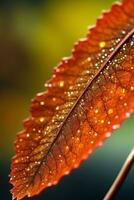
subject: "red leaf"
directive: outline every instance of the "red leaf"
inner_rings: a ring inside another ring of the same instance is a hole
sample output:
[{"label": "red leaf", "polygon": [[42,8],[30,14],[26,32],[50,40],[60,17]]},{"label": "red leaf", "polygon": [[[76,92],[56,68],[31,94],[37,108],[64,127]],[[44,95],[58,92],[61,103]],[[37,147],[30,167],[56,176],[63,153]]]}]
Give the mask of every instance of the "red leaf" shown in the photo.
[{"label": "red leaf", "polygon": [[18,134],[16,142],[16,156],[12,159],[11,174],[11,182],[14,187],[12,191],[14,199],[21,199],[26,196],[32,196],[37,194],[47,187],[57,183],[62,176],[69,173],[72,169],[78,166],[82,160],[86,158],[96,147],[101,146],[104,139],[110,136],[112,131],[120,126],[121,122],[131,114],[134,110],[134,0],[126,0],[121,4],[114,4],[110,12],[104,12],[102,17],[97,20],[96,27],[90,28],[87,38],[81,40],[75,46],[71,57],[63,59],[55,70],[52,78],[47,84],[47,91],[39,94],[33,99],[31,107],[31,117],[24,122],[24,126],[25,130]]}]

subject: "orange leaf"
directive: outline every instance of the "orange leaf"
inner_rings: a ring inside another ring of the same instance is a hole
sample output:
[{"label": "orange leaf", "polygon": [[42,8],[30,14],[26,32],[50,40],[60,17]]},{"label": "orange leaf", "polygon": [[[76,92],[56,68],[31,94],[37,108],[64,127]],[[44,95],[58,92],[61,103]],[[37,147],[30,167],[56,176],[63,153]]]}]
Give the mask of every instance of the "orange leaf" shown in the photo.
[{"label": "orange leaf", "polygon": [[134,112],[134,0],[126,0],[121,4],[119,3],[112,6],[111,11],[103,13],[103,16],[97,20],[96,26],[90,29],[87,38],[80,40],[75,46],[71,57],[63,59],[55,70],[52,79],[46,85],[48,90],[39,94],[33,99],[31,107],[31,117],[24,122],[24,126],[25,130],[18,134],[16,142],[16,156],[12,159],[11,174],[11,182],[14,186],[12,190],[13,198],[19,200],[26,196],[32,196],[37,194],[47,187],[56,184],[62,176],[68,174],[71,170],[79,165],[81,161],[87,157],[96,147],[101,146],[105,138],[109,137],[114,129],[118,128],[123,120],[128,117]]}]

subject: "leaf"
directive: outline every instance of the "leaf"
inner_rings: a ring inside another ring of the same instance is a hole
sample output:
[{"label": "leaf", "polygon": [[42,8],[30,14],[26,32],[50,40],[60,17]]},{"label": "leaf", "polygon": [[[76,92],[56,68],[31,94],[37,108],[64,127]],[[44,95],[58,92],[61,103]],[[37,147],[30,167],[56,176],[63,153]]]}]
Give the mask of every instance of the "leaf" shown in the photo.
[{"label": "leaf", "polygon": [[14,187],[12,188],[13,199],[21,199],[26,196],[32,196],[37,194],[47,187],[56,184],[63,175],[67,175],[72,169],[78,167],[81,161],[86,158],[96,147],[101,146],[105,138],[109,137],[114,129],[118,128],[123,120],[128,117],[134,112],[134,0],[126,0],[121,3],[113,5],[111,11],[103,13],[102,17],[98,19],[95,27],[90,28],[87,37],[79,41],[75,46],[71,57],[63,59],[54,71],[52,79],[46,85],[48,89],[44,92],[39,94],[33,99],[31,107],[31,116],[24,123],[24,130],[18,134],[15,145],[16,155],[12,160],[10,180]]}]

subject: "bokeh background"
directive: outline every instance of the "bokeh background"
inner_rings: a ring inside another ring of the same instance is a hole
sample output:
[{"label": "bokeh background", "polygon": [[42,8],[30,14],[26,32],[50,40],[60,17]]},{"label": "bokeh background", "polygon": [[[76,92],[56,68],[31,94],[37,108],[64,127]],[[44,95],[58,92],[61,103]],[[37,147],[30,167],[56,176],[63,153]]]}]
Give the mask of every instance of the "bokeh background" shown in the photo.
[{"label": "bokeh background", "polygon": [[[80,38],[85,36],[87,31],[87,27],[95,23],[96,19],[100,14],[103,9],[109,9],[114,0],[79,0],[75,1],[69,0],[22,0],[16,1],[12,0],[1,0],[0,3],[0,178],[0,200],[11,200],[11,195],[9,190],[12,186],[8,183],[9,179],[8,176],[10,169],[10,159],[14,154],[13,143],[16,137],[16,133],[22,129],[22,120],[29,115],[28,108],[29,110],[30,100],[36,93],[44,90],[44,82],[49,79],[52,73],[52,69],[60,60],[64,56],[70,55],[73,44]],[[44,191],[37,197],[31,198],[34,200],[75,200],[101,200],[112,183],[129,152],[134,144],[134,115],[127,119],[120,129],[116,131],[110,139],[106,141],[102,148],[96,150],[78,169],[73,171],[69,176],[63,178],[57,186],[50,188]],[[134,199],[134,168],[133,168],[123,185],[115,200],[130,200]]]}]

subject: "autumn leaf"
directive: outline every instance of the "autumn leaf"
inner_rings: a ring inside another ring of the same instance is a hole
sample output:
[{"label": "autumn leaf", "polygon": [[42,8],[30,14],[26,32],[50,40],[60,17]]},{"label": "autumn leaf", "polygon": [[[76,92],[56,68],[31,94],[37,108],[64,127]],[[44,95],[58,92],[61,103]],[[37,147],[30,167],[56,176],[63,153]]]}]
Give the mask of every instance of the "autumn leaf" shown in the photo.
[{"label": "autumn leaf", "polygon": [[74,48],[71,57],[63,59],[55,69],[51,80],[46,85],[47,89],[45,92],[37,94],[33,101],[30,109],[31,115],[24,123],[24,130],[17,135],[17,139],[15,144],[16,156],[12,159],[10,180],[14,187],[12,188],[13,198],[19,200],[26,196],[32,196],[37,194],[47,187],[56,184],[62,176],[66,175],[74,168],[78,167],[81,161],[87,157],[96,147],[101,146],[104,140],[111,135],[112,131],[120,126],[121,122],[128,117],[134,112],[134,0],[124,0],[123,3],[118,3],[113,5],[110,11],[103,13],[102,17],[98,19],[95,27],[90,28],[87,37],[79,41]]}]

